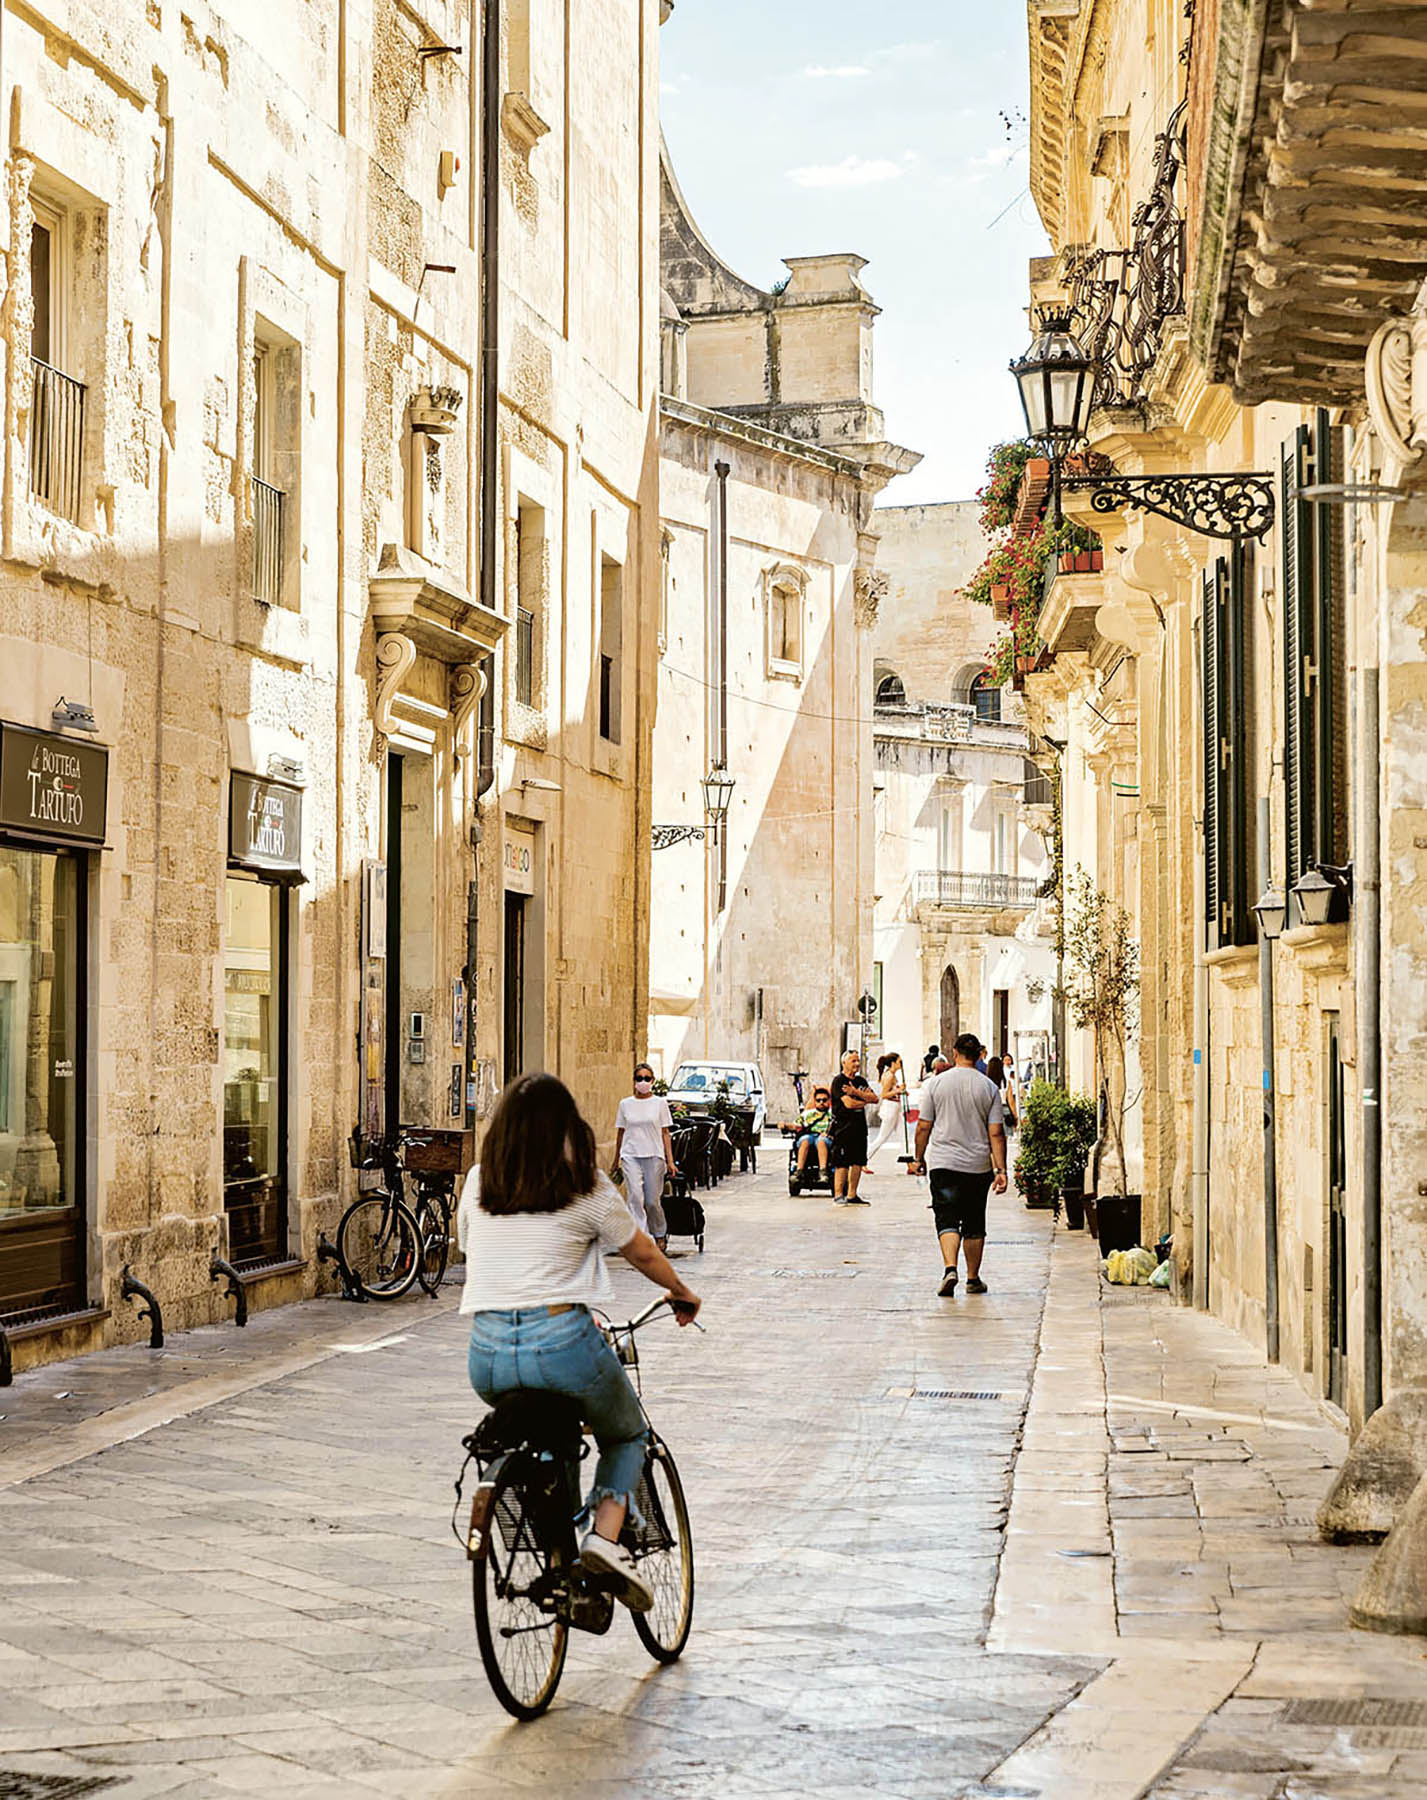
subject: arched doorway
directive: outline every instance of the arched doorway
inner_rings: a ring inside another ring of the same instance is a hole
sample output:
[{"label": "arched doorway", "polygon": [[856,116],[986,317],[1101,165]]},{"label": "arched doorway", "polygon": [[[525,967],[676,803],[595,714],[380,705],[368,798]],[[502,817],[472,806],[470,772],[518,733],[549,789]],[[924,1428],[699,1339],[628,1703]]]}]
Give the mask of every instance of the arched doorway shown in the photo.
[{"label": "arched doorway", "polygon": [[955,968],[948,964],[941,977],[940,988],[940,1035],[939,1040],[943,1053],[950,1059],[951,1047],[959,1033],[959,981]]}]

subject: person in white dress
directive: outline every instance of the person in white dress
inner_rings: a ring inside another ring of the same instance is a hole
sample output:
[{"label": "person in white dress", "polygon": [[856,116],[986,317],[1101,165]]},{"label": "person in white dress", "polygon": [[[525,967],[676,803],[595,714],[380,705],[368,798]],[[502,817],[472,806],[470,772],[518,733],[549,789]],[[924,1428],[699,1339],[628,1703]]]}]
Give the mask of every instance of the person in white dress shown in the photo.
[{"label": "person in white dress", "polygon": [[902,1060],[898,1053],[892,1052],[879,1057],[877,1067],[880,1089],[879,1112],[879,1124],[876,1136],[869,1146],[867,1154],[869,1165],[880,1148],[895,1135],[901,1127],[906,1093]]},{"label": "person in white dress", "polygon": [[615,1167],[623,1174],[626,1202],[637,1227],[648,1232],[662,1250],[667,1243],[667,1225],[661,1202],[665,1177],[678,1174],[671,1138],[672,1116],[666,1098],[655,1095],[653,1067],[643,1062],[634,1069],[634,1093],[620,1101],[616,1117]]}]

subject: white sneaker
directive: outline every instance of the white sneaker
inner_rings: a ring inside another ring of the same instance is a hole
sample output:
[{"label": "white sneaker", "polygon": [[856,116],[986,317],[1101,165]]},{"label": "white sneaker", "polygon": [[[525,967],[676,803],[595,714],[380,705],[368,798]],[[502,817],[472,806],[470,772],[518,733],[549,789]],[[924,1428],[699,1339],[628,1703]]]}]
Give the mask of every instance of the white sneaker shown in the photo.
[{"label": "white sneaker", "polygon": [[580,1563],[587,1571],[616,1578],[621,1584],[614,1596],[635,1612],[647,1612],[653,1607],[654,1593],[638,1570],[629,1552],[621,1545],[590,1531],[581,1544]]}]

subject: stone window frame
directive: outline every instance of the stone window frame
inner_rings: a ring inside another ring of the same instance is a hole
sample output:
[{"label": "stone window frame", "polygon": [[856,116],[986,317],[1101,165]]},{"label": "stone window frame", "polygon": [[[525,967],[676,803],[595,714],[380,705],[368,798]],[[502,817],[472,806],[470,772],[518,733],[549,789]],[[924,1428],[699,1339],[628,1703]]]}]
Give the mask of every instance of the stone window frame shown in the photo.
[{"label": "stone window frame", "polygon": [[[809,573],[799,565],[780,561],[768,566],[763,572],[763,603],[766,673],[769,679],[801,682],[806,658]],[[797,629],[796,656],[792,658],[779,654],[777,646],[786,644],[786,608],[791,604],[796,606]],[[784,619],[783,629],[779,629],[780,612]]]},{"label": "stone window frame", "polygon": [[[630,777],[635,712],[630,684],[634,674],[635,621],[631,615],[639,584],[640,540],[636,517],[629,508],[603,496],[590,506],[589,575],[590,586],[588,603],[590,688],[588,718],[591,769],[622,783]],[[599,710],[600,657],[613,644],[618,685],[614,716],[617,738],[601,736]],[[607,632],[604,610],[608,584],[607,564],[620,569],[619,631]]]},{"label": "stone window frame", "polygon": [[[546,466],[512,446],[507,447],[504,464],[504,523],[502,591],[505,613],[512,623],[502,654],[502,736],[506,742],[545,750],[549,738],[548,711],[551,695],[551,658],[559,639],[558,598],[561,578],[558,487]],[[544,516],[541,599],[533,630],[532,702],[528,705],[518,700],[516,686],[516,608],[521,601],[518,532],[521,507],[538,508]]]},{"label": "stone window frame", "polygon": [[[302,615],[304,547],[303,472],[311,407],[307,384],[310,367],[311,321],[308,305],[256,258],[244,255],[239,261],[238,293],[240,364],[237,385],[238,415],[234,483],[234,581],[239,597],[250,598],[255,529],[252,478],[266,479],[286,495],[283,560],[279,600],[272,606],[253,600],[262,610]],[[258,365],[259,355],[266,361],[272,385],[269,444],[260,458],[256,438],[259,420]]]}]

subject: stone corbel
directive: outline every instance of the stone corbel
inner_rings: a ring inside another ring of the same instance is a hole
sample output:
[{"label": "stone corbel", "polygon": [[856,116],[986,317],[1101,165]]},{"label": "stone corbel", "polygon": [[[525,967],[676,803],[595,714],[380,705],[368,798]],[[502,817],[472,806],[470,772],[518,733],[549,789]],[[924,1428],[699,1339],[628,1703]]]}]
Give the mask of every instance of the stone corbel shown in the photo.
[{"label": "stone corbel", "polygon": [[457,665],[451,672],[450,687],[450,708],[453,723],[452,738],[457,760],[461,760],[469,753],[466,746],[466,729],[487,689],[486,658],[480,662]]},{"label": "stone corbel", "polygon": [[885,571],[869,566],[859,566],[853,572],[854,623],[859,628],[870,629],[875,625],[880,605],[888,590],[888,579]]},{"label": "stone corbel", "polygon": [[377,676],[374,722],[380,741],[384,744],[397,730],[393,709],[403,681],[416,659],[416,647],[410,638],[397,630],[378,633],[375,649]]}]

